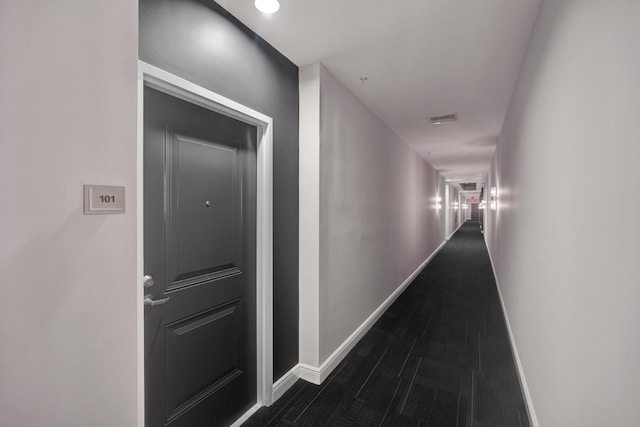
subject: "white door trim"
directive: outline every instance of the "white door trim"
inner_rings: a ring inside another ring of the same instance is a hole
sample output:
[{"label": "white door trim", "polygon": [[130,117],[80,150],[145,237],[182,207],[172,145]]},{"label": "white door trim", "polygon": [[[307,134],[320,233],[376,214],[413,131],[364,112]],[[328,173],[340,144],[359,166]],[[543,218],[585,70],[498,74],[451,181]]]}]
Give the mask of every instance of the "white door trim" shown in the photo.
[{"label": "white door trim", "polygon": [[161,69],[142,61],[138,61],[138,129],[137,152],[137,249],[138,288],[137,297],[138,409],[138,427],[144,427],[144,334],[143,291],[142,278],[144,274],[143,207],[143,176],[144,85],[257,127],[258,133],[257,168],[256,289],[257,404],[269,406],[273,400],[273,324],[272,319],[273,249],[273,119],[259,112]]}]

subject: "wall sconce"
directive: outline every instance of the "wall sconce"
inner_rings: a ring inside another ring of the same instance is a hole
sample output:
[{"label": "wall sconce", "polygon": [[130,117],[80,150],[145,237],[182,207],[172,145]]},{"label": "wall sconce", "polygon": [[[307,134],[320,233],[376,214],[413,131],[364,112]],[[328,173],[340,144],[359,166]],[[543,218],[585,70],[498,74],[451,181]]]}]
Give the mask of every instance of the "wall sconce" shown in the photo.
[{"label": "wall sconce", "polygon": [[465,211],[466,210],[468,209],[468,203],[467,205],[466,203],[462,205],[462,207]]},{"label": "wall sconce", "polygon": [[442,208],[442,203],[441,205],[442,198],[439,196],[437,196],[436,199],[436,209],[439,210]]},{"label": "wall sconce", "polygon": [[278,11],[280,7],[279,0],[255,0],[255,7],[260,11],[266,14],[272,14]]},{"label": "wall sconce", "polygon": [[453,202],[452,207],[454,211],[457,211],[459,207],[459,203],[457,202]]},{"label": "wall sconce", "polygon": [[481,210],[485,209],[486,205],[485,207],[485,202],[484,200],[480,202],[478,208],[479,209]]},{"label": "wall sconce", "polygon": [[498,198],[497,193],[497,188],[495,187],[491,187],[490,192],[490,209],[495,211],[496,209],[497,211],[497,202]]}]

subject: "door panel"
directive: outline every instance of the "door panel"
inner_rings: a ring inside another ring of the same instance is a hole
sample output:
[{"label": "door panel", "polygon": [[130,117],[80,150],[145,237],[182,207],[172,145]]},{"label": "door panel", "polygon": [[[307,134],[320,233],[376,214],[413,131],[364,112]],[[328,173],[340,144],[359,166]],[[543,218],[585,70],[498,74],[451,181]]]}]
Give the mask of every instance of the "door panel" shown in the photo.
[{"label": "door panel", "polygon": [[167,364],[167,399],[171,417],[197,402],[211,391],[221,387],[230,375],[234,377],[243,373],[239,370],[238,339],[241,323],[238,301],[174,323],[167,326],[167,342],[166,346]]},{"label": "door panel", "polygon": [[479,219],[479,204],[477,203],[472,203],[471,206],[471,220],[476,221],[480,220]]},{"label": "door panel", "polygon": [[[168,267],[170,281],[169,289],[196,284],[208,279],[213,279],[221,274],[241,273],[238,269],[241,243],[238,239],[241,215],[238,197],[240,192],[237,167],[237,149],[209,142],[205,140],[184,137],[173,129],[168,129],[168,149],[172,154],[169,174],[173,177],[169,192],[171,212],[169,219],[168,248],[169,252],[167,259],[173,262]],[[181,192],[180,188],[189,189]]]},{"label": "door panel", "polygon": [[257,128],[145,87],[144,147],[144,228],[145,274],[154,277],[154,285],[145,291],[156,300],[170,298],[166,304],[145,309],[145,368],[146,426],[223,426],[232,422],[256,403],[255,255],[256,163]]}]

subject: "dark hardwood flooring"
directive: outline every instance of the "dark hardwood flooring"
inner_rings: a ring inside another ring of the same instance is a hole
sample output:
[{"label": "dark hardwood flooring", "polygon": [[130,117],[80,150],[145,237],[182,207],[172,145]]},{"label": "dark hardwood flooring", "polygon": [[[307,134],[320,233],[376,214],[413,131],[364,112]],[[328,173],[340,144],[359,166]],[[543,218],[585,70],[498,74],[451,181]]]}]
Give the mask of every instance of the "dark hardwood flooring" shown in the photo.
[{"label": "dark hardwood flooring", "polygon": [[243,425],[250,426],[530,426],[522,396],[501,307],[486,247],[477,222],[468,220],[323,383],[320,387],[300,380],[271,407],[261,409]]}]

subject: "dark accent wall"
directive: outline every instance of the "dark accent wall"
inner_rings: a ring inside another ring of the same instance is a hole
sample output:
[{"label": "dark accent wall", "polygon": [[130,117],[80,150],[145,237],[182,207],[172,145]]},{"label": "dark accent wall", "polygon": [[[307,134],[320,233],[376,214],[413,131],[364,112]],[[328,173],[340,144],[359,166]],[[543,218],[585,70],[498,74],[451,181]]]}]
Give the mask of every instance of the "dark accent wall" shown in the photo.
[{"label": "dark accent wall", "polygon": [[274,121],[274,356],[274,379],[279,378],[298,362],[298,125],[299,121],[298,68],[291,62],[213,1],[183,0],[139,0],[139,57],[144,61],[159,67],[272,117]]}]

